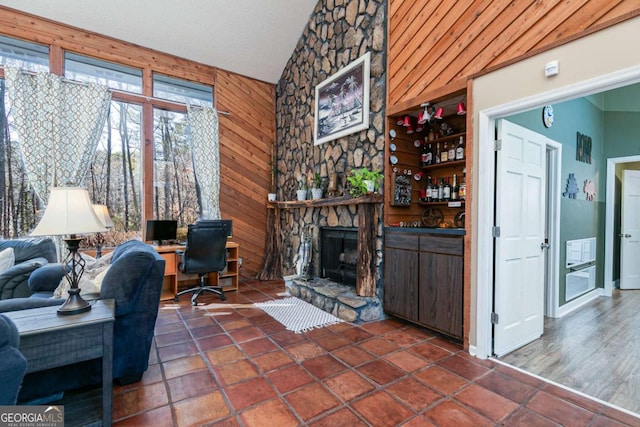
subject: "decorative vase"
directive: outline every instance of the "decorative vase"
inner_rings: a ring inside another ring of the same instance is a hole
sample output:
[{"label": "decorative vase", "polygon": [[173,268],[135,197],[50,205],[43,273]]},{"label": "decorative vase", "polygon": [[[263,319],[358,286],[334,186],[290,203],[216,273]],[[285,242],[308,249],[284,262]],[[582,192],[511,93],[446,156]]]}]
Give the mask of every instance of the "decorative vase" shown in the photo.
[{"label": "decorative vase", "polygon": [[298,201],[302,201],[306,200],[307,196],[307,190],[298,189],[296,193],[297,195],[297,199]]},{"label": "decorative vase", "polygon": [[312,188],[311,191],[312,195],[312,199],[321,199],[323,195],[323,189],[321,188]]}]

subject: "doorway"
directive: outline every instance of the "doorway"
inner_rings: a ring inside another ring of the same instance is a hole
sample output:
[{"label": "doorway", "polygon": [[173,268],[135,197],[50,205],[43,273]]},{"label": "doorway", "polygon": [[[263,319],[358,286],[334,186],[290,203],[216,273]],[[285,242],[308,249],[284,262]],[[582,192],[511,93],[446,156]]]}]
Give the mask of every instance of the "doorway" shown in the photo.
[{"label": "doorway", "polygon": [[614,219],[606,222],[605,235],[604,295],[611,296],[614,288],[620,287],[618,279],[620,270],[620,265],[614,264],[615,260],[620,260],[620,236],[619,220],[621,213],[615,209],[620,204],[622,188],[618,185],[617,170],[623,169],[627,166],[633,169],[640,169],[640,155],[611,158],[607,159],[606,194],[606,217]]},{"label": "doorway", "polygon": [[[477,284],[475,322],[476,341],[475,346],[470,346],[470,353],[482,358],[490,357],[493,353],[493,326],[492,322],[493,304],[494,265],[493,252],[486,249],[493,247],[493,220],[495,216],[494,196],[495,182],[495,161],[493,148],[496,123],[501,118],[542,106],[547,103],[559,102],[577,98],[640,82],[640,67],[634,67],[596,78],[589,81],[563,87],[548,93],[543,93],[523,99],[478,111],[478,152],[476,156],[478,172],[476,176],[477,195],[476,234],[476,263],[474,272],[475,280]],[[554,309],[559,310],[557,301],[551,301],[555,295],[551,293],[547,311],[551,314]],[[606,238],[606,244],[610,245],[611,239]],[[606,277],[611,277],[609,269],[609,273]],[[607,226],[611,222],[607,220]]]}]

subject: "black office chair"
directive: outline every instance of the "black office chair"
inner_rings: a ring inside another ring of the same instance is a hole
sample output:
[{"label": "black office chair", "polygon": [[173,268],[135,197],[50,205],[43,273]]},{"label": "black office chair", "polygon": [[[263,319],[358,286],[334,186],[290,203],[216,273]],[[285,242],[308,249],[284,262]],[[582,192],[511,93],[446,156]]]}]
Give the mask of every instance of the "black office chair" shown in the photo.
[{"label": "black office chair", "polygon": [[188,226],[187,240],[184,251],[176,251],[182,258],[177,269],[186,274],[198,274],[199,278],[199,286],[181,291],[175,295],[174,299],[177,303],[180,295],[189,293],[193,293],[191,300],[193,306],[197,306],[197,299],[200,294],[206,292],[214,293],[220,296],[221,300],[226,300],[222,287],[208,285],[205,278],[206,273],[222,271],[226,266],[226,252],[227,233],[226,226],[219,224],[215,225],[203,223],[205,224],[192,224]]}]

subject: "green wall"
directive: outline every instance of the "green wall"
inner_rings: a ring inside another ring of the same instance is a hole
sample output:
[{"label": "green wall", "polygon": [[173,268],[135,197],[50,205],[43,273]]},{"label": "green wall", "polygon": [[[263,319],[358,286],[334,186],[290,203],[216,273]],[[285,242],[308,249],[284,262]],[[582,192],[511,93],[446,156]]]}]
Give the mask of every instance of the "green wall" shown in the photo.
[{"label": "green wall", "polygon": [[[559,299],[560,305],[565,305],[565,275],[569,270],[565,268],[566,256],[566,240],[597,237],[596,287],[603,287],[604,232],[606,161],[603,152],[604,115],[602,111],[586,98],[582,98],[553,105],[555,119],[552,128],[544,128],[540,108],[505,118],[514,123],[534,131],[562,144],[561,193],[566,191],[567,181],[570,173],[574,173],[578,185],[579,191],[575,199],[562,196],[560,208],[560,244]],[[576,161],[576,153],[577,131],[592,138],[591,164]],[[585,180],[592,180],[595,184],[597,193],[592,201],[587,201],[583,188]]]},{"label": "green wall", "polygon": [[640,155],[640,112],[620,112],[612,111],[604,113],[604,154],[605,158],[610,158]]}]

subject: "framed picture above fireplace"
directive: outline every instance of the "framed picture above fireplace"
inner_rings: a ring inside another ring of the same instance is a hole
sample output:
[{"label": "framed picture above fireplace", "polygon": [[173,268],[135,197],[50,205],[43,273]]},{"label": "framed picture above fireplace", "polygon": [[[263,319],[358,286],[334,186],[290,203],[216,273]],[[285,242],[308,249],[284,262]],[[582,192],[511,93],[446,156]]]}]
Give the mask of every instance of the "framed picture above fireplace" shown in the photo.
[{"label": "framed picture above fireplace", "polygon": [[315,95],[314,136],[314,146],[369,128],[369,93],[370,71],[370,53],[368,52],[316,86]]}]

